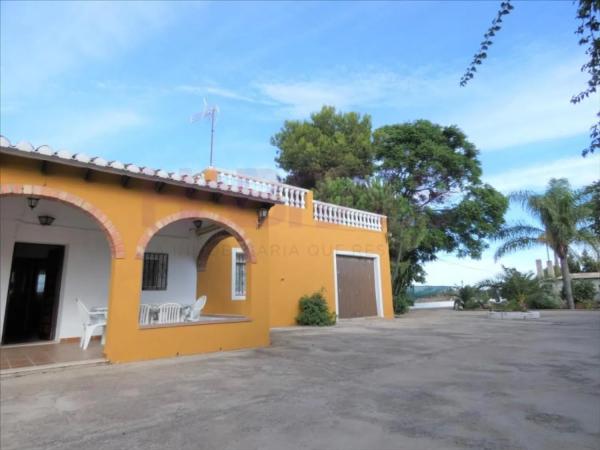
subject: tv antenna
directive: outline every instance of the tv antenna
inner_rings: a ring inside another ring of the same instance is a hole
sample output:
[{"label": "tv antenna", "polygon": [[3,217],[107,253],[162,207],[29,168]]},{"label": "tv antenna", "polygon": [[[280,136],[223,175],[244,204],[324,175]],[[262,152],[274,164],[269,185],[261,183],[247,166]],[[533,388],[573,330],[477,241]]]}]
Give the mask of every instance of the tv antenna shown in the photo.
[{"label": "tv antenna", "polygon": [[215,124],[216,116],[219,112],[219,109],[217,105],[208,105],[206,99],[203,100],[204,106],[203,111],[195,114],[191,116],[190,120],[192,123],[200,121],[206,118],[210,118],[211,124],[211,129],[210,152],[210,160],[209,167],[213,167],[213,156],[214,134],[214,128]]}]

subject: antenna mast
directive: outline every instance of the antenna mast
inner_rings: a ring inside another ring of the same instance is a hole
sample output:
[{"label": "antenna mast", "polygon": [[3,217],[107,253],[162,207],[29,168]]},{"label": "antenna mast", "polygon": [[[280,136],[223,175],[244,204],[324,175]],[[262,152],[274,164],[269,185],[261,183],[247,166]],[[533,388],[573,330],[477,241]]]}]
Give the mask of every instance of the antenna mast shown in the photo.
[{"label": "antenna mast", "polygon": [[213,168],[213,155],[214,135],[214,126],[216,113],[216,109],[212,108],[209,113],[211,120],[211,131],[210,152],[210,161],[209,166]]},{"label": "antenna mast", "polygon": [[191,118],[191,123],[196,122],[201,120],[205,118],[210,118],[211,124],[211,129],[210,152],[210,158],[209,167],[213,167],[213,160],[214,138],[214,133],[216,116],[219,112],[219,109],[217,105],[208,105],[205,98],[204,101],[204,107],[203,111],[195,114]]}]

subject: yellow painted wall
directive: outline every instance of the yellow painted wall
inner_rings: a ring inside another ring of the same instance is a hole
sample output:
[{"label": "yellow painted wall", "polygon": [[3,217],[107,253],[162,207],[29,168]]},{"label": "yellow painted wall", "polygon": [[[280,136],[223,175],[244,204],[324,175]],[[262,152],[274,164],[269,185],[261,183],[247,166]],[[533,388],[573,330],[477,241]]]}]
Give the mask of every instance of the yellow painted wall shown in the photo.
[{"label": "yellow painted wall", "polygon": [[80,197],[105,213],[122,236],[125,244],[125,258],[112,260],[110,292],[108,305],[109,312],[105,350],[106,357],[113,362],[119,362],[269,345],[268,258],[259,258],[255,264],[248,264],[248,296],[259,301],[249,302],[250,308],[246,314],[252,320],[243,323],[190,325],[161,328],[140,329],[138,322],[138,313],[141,291],[142,260],[136,258],[136,246],[147,229],[163,218],[182,211],[195,210],[201,219],[204,213],[218,214],[222,217],[233,222],[244,231],[252,246],[257,247],[268,244],[268,228],[256,228],[256,213],[254,209],[238,207],[233,200],[223,197],[220,203],[212,202],[209,196],[202,193],[191,199],[185,196],[182,188],[166,185],[161,193],[155,193],[153,183],[132,179],[126,189],[122,187],[118,176],[108,174],[94,173],[91,181],[87,182],[83,179],[84,170],[50,163],[47,173],[40,172],[40,162],[6,155],[0,155],[0,181],[3,186],[14,184],[54,188]]},{"label": "yellow painted wall", "polygon": [[253,299],[246,295],[246,300],[232,300],[232,248],[239,248],[237,241],[233,238],[227,238],[222,241],[214,248],[209,257],[207,263],[206,270],[202,272],[198,272],[197,287],[197,296],[207,295],[207,302],[203,312],[207,314],[221,314],[248,315],[251,307],[251,303]]},{"label": "yellow painted wall", "polygon": [[[125,244],[125,258],[112,260],[107,337],[105,352],[108,359],[114,362],[146,359],[223,350],[265,346],[269,344],[269,326],[293,325],[300,297],[323,288],[331,310],[335,310],[333,250],[343,250],[380,255],[384,312],[386,319],[393,316],[389,262],[385,231],[373,231],[316,222],[312,216],[312,193],[308,193],[305,209],[277,205],[271,209],[267,221],[258,229],[256,212],[253,207],[240,208],[233,199],[223,196],[218,203],[213,202],[207,193],[199,193],[193,198],[185,197],[183,187],[167,186],[159,193],[155,192],[153,183],[131,178],[127,189],[121,186],[119,176],[94,172],[90,182],[83,179],[84,170],[51,163],[46,174],[40,171],[40,161],[0,154],[0,182],[3,186],[11,184],[45,186],[77,195],[105,213],[121,235]],[[198,294],[209,296],[205,313],[239,314],[249,317],[250,322],[227,324],[209,324],[140,329],[137,322],[143,260],[136,258],[137,244],[150,227],[167,216],[189,210],[198,211],[198,219],[205,213],[215,214],[232,222],[243,232],[257,254],[256,263],[247,265],[247,301],[231,301],[231,247],[238,244],[233,238],[222,241],[209,257],[206,271],[200,273],[197,285]]]},{"label": "yellow painted wall", "polygon": [[[388,249],[386,238],[386,231],[374,231],[336,225],[314,221],[312,215],[312,193],[309,193],[309,205],[308,209],[289,208],[281,206],[272,207],[268,220],[270,239],[270,245],[266,252],[270,257],[271,270],[269,275],[270,283],[270,302],[271,306],[270,323],[272,327],[293,325],[298,311],[298,301],[301,296],[323,289],[331,311],[336,311],[335,304],[334,273],[333,259],[334,251],[349,251],[379,255],[382,286],[383,313],[385,318],[393,318],[393,310]],[[259,254],[265,251],[261,247]]]}]

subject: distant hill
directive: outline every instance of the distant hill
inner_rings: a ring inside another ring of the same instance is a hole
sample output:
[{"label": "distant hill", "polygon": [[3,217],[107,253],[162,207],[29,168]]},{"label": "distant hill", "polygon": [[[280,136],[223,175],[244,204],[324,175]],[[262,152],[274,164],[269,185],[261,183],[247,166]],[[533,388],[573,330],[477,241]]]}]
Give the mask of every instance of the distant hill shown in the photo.
[{"label": "distant hill", "polygon": [[424,285],[422,286],[413,286],[408,290],[408,294],[411,299],[416,300],[425,298],[440,297],[446,297],[450,290],[455,288],[452,286],[434,286]]}]

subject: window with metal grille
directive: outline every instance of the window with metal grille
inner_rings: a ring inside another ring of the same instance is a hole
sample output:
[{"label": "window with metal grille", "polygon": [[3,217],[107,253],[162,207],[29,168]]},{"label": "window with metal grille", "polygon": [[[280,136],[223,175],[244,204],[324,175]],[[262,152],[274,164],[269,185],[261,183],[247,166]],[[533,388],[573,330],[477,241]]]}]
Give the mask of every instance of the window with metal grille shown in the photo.
[{"label": "window with metal grille", "polygon": [[246,292],[246,261],[245,254],[241,248],[234,248],[232,251],[232,300],[245,300]]},{"label": "window with metal grille", "polygon": [[143,275],[142,290],[167,290],[168,261],[168,254],[164,253],[144,253]]}]

